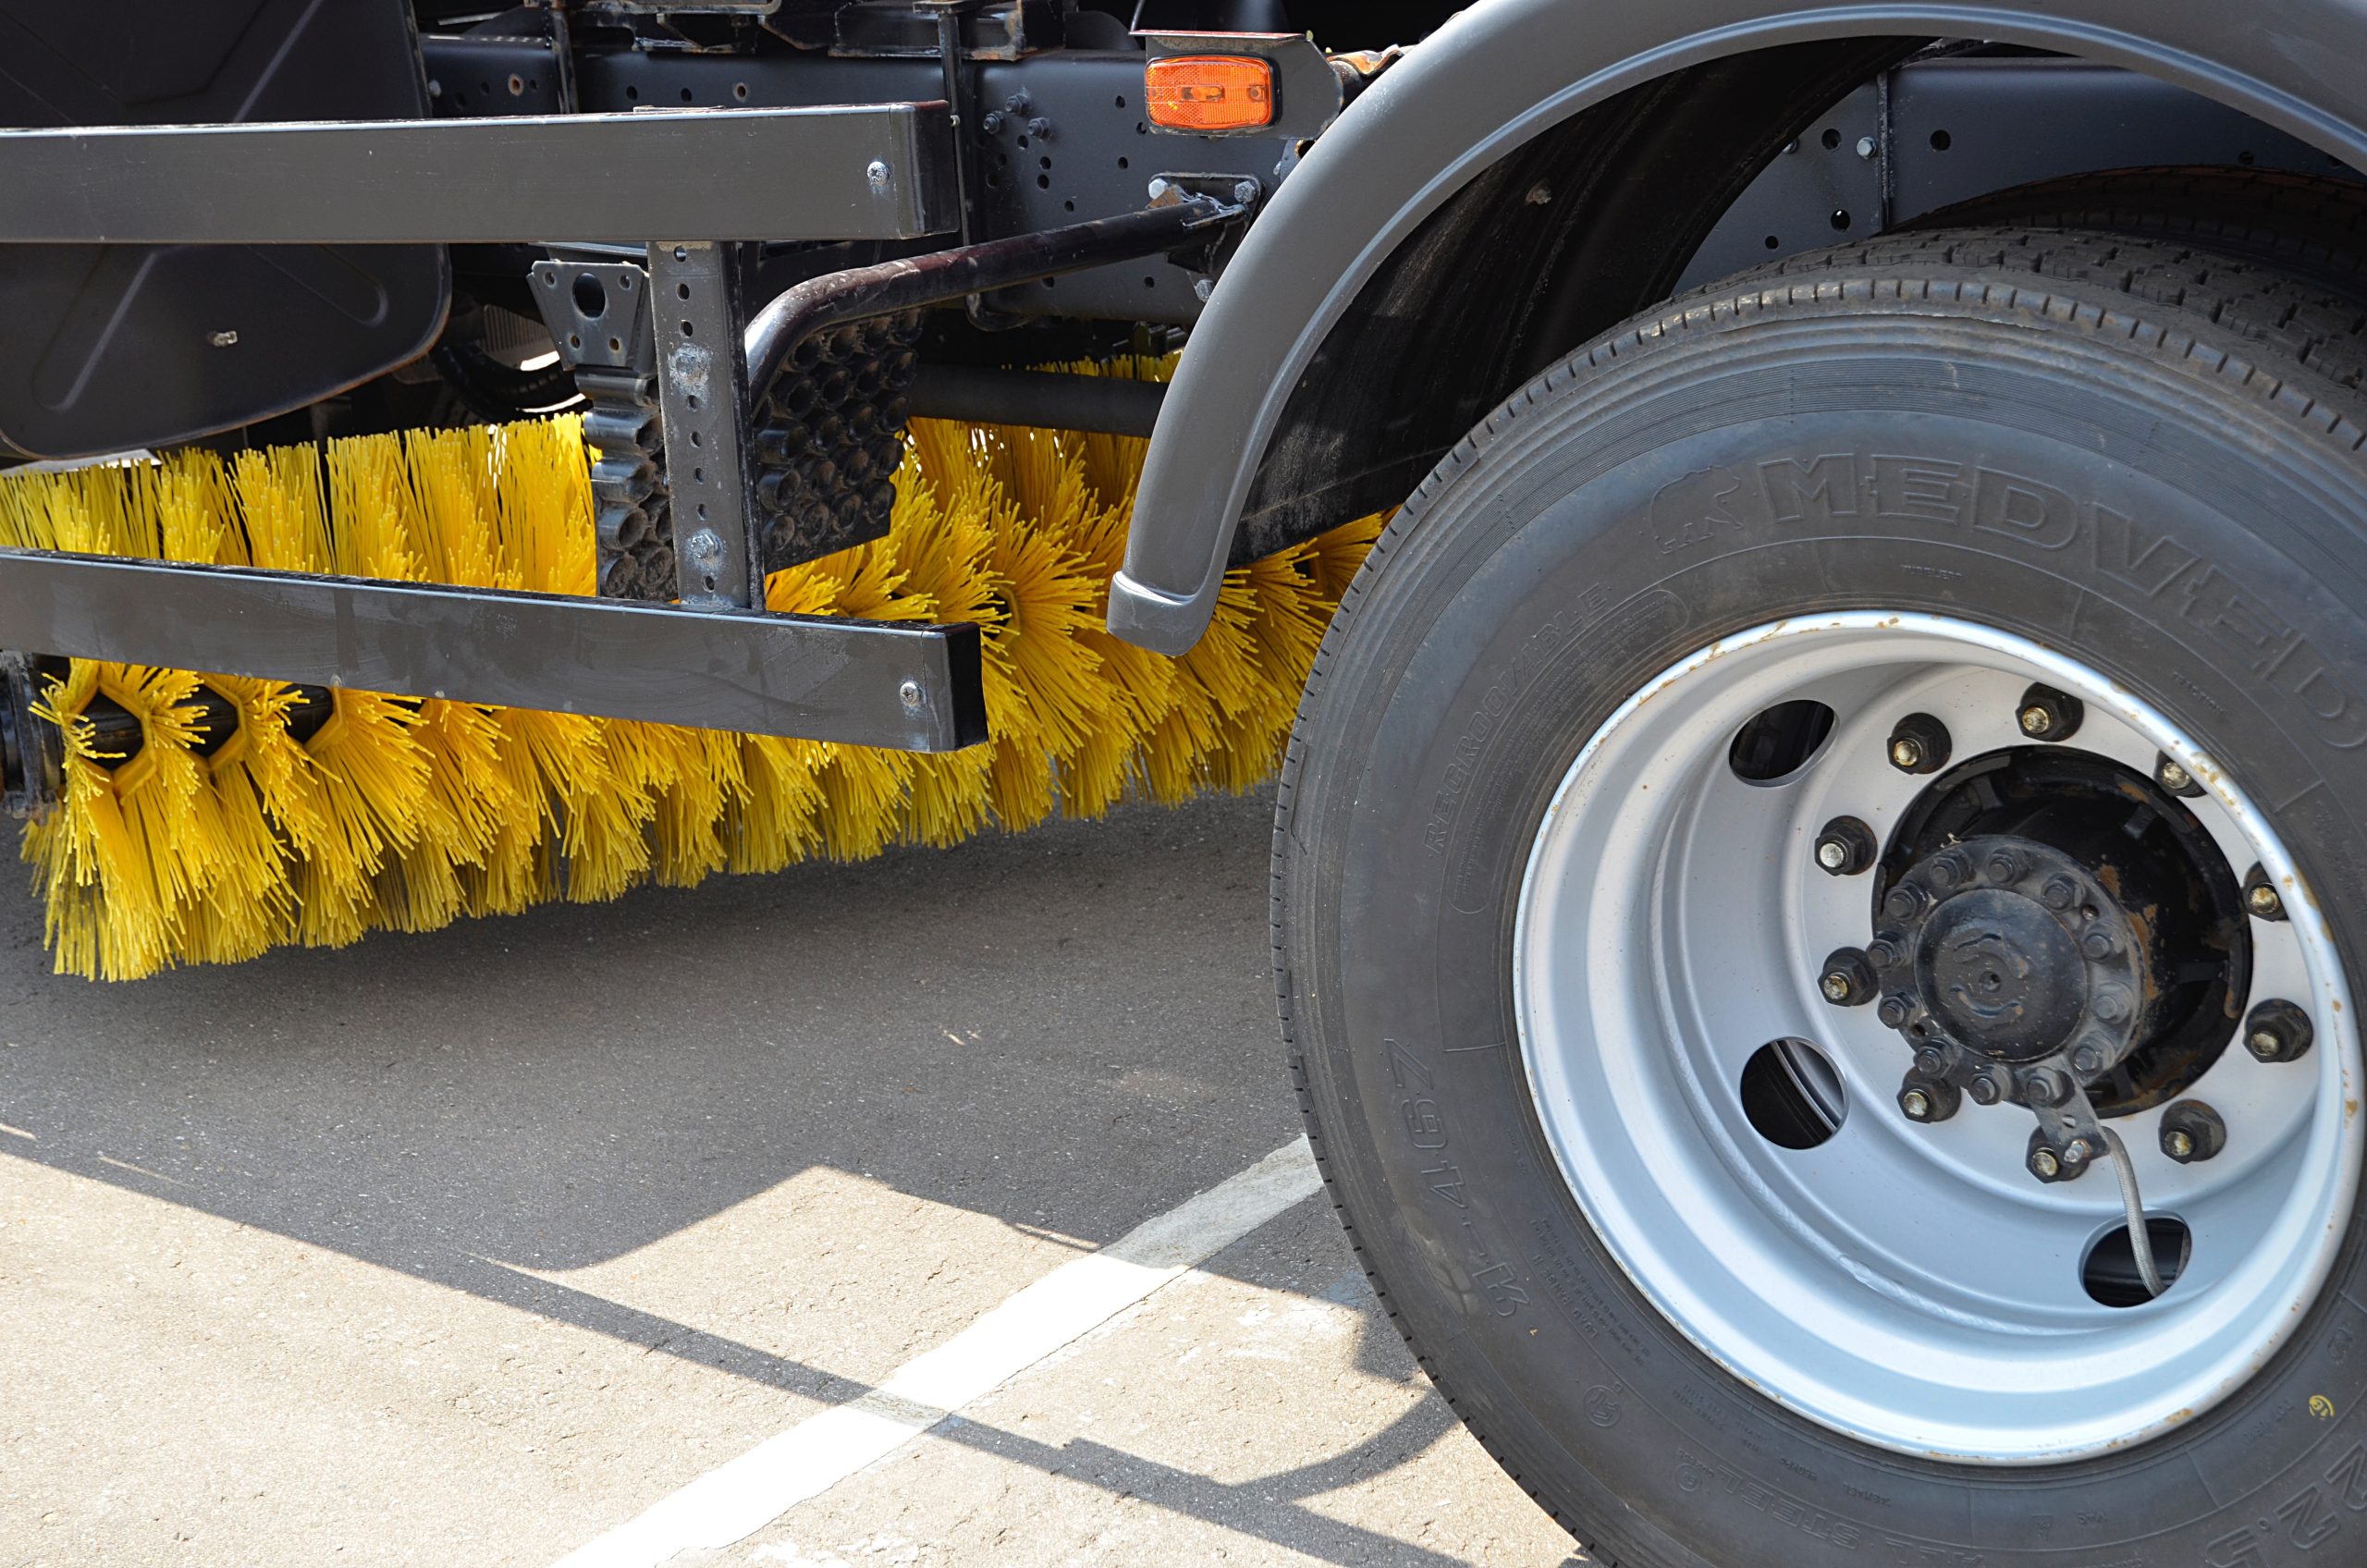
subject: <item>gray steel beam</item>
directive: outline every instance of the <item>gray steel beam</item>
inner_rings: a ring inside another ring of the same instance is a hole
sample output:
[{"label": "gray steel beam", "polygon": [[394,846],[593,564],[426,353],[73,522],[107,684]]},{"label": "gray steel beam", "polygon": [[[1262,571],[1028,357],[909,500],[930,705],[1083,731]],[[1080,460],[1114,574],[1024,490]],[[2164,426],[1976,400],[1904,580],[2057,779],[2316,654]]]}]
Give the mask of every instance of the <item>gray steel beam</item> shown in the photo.
[{"label": "gray steel beam", "polygon": [[956,229],[952,129],[946,105],[934,102],[787,109],[691,110],[478,118],[0,130],[0,242],[313,244],[585,240],[641,243],[660,236],[758,240],[902,239]]},{"label": "gray steel beam", "polygon": [[977,627],[968,624],[928,626],[727,610],[696,611],[641,603],[0,549],[0,645],[16,649],[378,692],[929,752],[955,750],[987,739]]}]

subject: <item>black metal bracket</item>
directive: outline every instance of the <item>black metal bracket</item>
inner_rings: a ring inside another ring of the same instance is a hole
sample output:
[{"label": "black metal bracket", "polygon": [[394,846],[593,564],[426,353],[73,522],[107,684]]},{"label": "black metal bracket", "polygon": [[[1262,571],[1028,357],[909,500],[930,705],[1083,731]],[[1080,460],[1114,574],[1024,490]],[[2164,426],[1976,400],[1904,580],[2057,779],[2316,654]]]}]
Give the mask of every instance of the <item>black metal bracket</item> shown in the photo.
[{"label": "black metal bracket", "polygon": [[698,234],[719,239],[811,240],[906,239],[955,230],[960,223],[950,109],[933,102],[771,109],[705,109],[472,118],[0,130],[0,242],[313,244],[542,242],[559,239],[644,243],[654,234]]},{"label": "black metal bracket", "polygon": [[733,610],[693,610],[614,600],[0,549],[0,643],[49,654],[227,673],[284,681],[927,752],[952,751],[987,739],[977,626],[964,623],[927,626]]},{"label": "black metal bracket", "polygon": [[696,608],[760,608],[764,602],[763,550],[751,495],[749,375],[743,356],[741,287],[730,248],[709,240],[652,243],[649,268],[668,484],[673,519],[678,595],[683,605]]}]

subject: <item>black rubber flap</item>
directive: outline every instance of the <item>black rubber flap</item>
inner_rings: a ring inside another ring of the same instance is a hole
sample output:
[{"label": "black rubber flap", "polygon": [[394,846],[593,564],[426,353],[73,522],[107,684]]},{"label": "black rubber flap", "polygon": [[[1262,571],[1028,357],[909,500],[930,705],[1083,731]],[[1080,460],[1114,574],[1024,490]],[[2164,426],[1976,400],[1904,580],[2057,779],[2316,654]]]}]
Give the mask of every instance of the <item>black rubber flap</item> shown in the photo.
[{"label": "black rubber flap", "polygon": [[[424,352],[441,328],[448,300],[448,267],[443,246],[255,247],[18,245],[0,247],[0,442],[33,457],[79,456],[167,444],[300,408]],[[424,117],[428,105],[416,40],[403,0],[111,0],[67,6],[53,0],[0,0],[0,123],[24,127]]]}]

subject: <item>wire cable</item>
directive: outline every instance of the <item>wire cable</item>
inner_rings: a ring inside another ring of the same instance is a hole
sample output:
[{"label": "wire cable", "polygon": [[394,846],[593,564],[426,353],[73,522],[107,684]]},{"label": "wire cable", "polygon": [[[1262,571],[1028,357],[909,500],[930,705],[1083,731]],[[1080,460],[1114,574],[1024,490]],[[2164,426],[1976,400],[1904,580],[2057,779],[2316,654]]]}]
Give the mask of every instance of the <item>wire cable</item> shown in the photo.
[{"label": "wire cable", "polygon": [[2151,1296],[2159,1298],[2166,1288],[2158,1270],[2133,1164],[2124,1144],[2116,1132],[2108,1128],[2101,1128],[2102,1136],[2113,1157],[2124,1205],[2134,1259],[2141,1280]]}]

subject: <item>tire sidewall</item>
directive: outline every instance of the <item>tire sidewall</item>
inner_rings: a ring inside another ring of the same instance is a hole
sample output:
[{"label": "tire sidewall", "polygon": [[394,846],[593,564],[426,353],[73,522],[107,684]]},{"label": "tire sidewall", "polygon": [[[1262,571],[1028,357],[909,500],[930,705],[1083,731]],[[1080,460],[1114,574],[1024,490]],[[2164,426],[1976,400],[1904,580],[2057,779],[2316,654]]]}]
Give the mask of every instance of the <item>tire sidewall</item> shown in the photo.
[{"label": "tire sidewall", "polygon": [[[1282,830],[1283,980],[1322,1154],[1410,1338],[1456,1404],[1515,1473],[1618,1561],[1737,1568],[1762,1562],[2272,1564],[2296,1550],[2367,1550],[2367,1319],[2359,1215],[2319,1306],[2252,1383],[2178,1432],[2126,1454],[2064,1466],[1985,1472],[1917,1463],[1847,1441],[1744,1390],[1696,1351],[1635,1291],[1591,1230],[1538,1131],[1520,1058],[1509,958],[1523,873],[1543,810],[1588,737],[1644,681],[1719,638],[1788,616],[1869,607],[1968,618],[2063,651],[2138,692],[2226,763],[2318,888],[2355,888],[2367,874],[2367,622],[2358,541],[2367,486],[2309,420],[2221,372],[2092,338],[2054,342],[1993,312],[1874,312],[1698,324],[1668,342],[1578,355],[1498,414],[1393,523],[1327,646],[1303,717]],[[2361,974],[2358,935],[2329,904],[2346,967]]]}]

